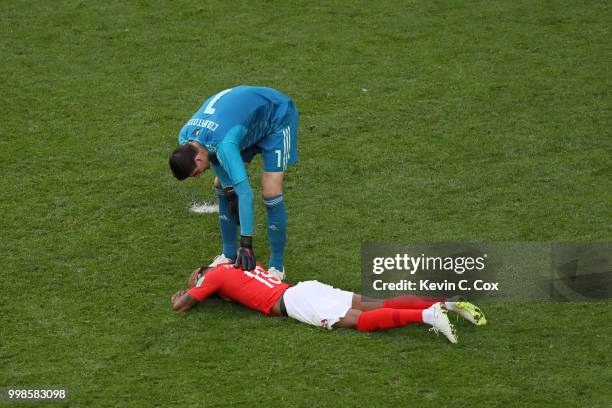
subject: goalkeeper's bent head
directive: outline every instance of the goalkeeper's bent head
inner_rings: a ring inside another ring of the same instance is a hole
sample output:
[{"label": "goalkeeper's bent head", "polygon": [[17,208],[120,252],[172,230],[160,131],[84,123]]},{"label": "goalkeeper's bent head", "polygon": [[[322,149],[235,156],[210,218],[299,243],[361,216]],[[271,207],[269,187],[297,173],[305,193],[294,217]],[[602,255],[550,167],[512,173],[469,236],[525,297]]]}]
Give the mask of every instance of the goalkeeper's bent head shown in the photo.
[{"label": "goalkeeper's bent head", "polygon": [[191,176],[194,172],[196,168],[196,157],[198,153],[196,147],[190,144],[184,144],[175,149],[172,153],[169,159],[169,164],[175,178],[179,180],[183,180]]}]

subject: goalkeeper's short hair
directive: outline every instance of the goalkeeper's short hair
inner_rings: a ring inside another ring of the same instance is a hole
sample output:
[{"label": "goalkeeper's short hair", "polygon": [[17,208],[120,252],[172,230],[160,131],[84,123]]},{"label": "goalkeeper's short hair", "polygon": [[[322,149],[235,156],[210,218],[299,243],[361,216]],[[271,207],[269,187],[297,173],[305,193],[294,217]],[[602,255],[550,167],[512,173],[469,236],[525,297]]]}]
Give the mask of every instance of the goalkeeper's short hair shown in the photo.
[{"label": "goalkeeper's short hair", "polygon": [[179,180],[184,180],[192,175],[196,167],[195,157],[197,156],[197,149],[193,146],[189,144],[184,144],[175,149],[172,153],[169,159],[169,164],[175,178]]}]

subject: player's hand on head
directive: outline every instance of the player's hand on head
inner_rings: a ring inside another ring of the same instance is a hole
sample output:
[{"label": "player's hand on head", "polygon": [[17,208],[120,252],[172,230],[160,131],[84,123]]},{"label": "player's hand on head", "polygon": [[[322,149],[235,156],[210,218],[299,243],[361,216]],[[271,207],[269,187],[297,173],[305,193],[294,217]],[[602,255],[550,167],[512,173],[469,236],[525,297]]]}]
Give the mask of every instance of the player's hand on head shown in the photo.
[{"label": "player's hand on head", "polygon": [[244,270],[248,270],[249,271],[255,269],[256,263],[254,252],[252,246],[252,236],[241,236],[240,243],[240,248],[238,249],[236,262],[235,263],[235,267],[240,267]]},{"label": "player's hand on head", "polygon": [[201,272],[203,268],[204,267],[197,267],[191,274],[188,280],[188,287],[191,288],[195,286],[201,276]]},{"label": "player's hand on head", "polygon": [[171,298],[172,303],[175,303],[175,301],[188,291],[184,290],[180,290],[173,294]]}]

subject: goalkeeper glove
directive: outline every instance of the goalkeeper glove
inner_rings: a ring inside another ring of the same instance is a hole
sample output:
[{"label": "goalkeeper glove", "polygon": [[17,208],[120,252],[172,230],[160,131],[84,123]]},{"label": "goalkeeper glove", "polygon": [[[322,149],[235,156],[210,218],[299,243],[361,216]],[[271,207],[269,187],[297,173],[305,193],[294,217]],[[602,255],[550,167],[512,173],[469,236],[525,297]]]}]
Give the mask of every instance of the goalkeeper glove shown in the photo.
[{"label": "goalkeeper glove", "polygon": [[247,236],[241,235],[240,243],[240,247],[237,253],[237,257],[234,267],[242,267],[243,270],[249,271],[255,269],[255,256],[252,247],[252,236]]}]

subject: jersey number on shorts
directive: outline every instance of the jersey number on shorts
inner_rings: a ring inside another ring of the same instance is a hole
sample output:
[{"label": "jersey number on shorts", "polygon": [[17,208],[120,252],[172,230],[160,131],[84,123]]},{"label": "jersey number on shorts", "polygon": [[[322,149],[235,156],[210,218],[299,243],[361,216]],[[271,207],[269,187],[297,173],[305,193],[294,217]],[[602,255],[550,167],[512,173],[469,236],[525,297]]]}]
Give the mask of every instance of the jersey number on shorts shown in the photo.
[{"label": "jersey number on shorts", "polygon": [[281,168],[281,151],[280,149],[276,149],[275,152],[277,156],[277,167]]},{"label": "jersey number on shorts", "polygon": [[207,105],[204,111],[204,114],[208,114],[211,115],[215,113],[215,109],[213,107],[214,104],[224,95],[228,93],[234,89],[230,88],[220,92],[213,97]]},{"label": "jersey number on shorts", "polygon": [[264,284],[270,288],[281,283],[281,281],[277,278],[268,274],[263,268],[258,266],[252,271],[243,270],[244,274],[259,281]]}]

